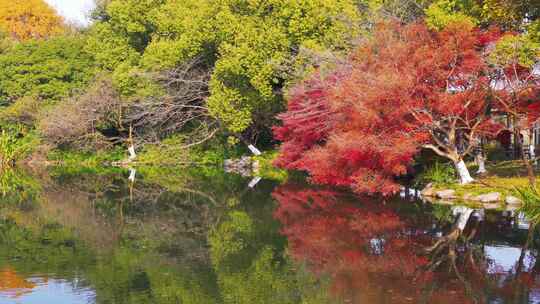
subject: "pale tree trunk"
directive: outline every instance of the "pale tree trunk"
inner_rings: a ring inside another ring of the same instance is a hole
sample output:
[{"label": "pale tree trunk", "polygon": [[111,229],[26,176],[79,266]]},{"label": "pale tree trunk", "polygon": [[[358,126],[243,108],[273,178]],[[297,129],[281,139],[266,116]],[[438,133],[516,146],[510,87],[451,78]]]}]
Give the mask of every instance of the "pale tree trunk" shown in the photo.
[{"label": "pale tree trunk", "polygon": [[132,145],[130,145],[128,149],[129,157],[129,161],[134,161],[137,157],[137,155],[135,151],[135,147]]},{"label": "pale tree trunk", "polygon": [[444,157],[452,161],[460,179],[460,184],[467,184],[475,181],[471,176],[469,171],[465,163],[455,147],[449,152],[442,151],[439,147],[431,144],[427,144],[422,147],[430,149],[440,156]]},{"label": "pale tree trunk", "polygon": [[128,159],[130,161],[134,161],[137,157],[137,153],[136,155],[135,149],[133,135],[133,129],[131,125],[129,131],[129,136],[128,143],[129,141],[128,154],[129,154]]},{"label": "pale tree trunk", "polygon": [[249,144],[251,145],[248,145],[249,150],[255,155],[258,156],[262,155],[262,153],[259,149],[254,146],[255,145]]},{"label": "pale tree trunk", "polygon": [[465,162],[461,159],[456,162],[457,161],[454,161],[454,165],[460,179],[460,183],[463,184],[467,184],[473,182],[474,180],[471,176]]},{"label": "pale tree trunk", "polygon": [[483,174],[487,173],[487,171],[485,167],[485,158],[482,152],[481,152],[476,155],[476,162],[478,166],[477,174]]},{"label": "pale tree trunk", "polygon": [[476,163],[478,166],[477,174],[483,174],[487,173],[487,171],[485,165],[485,157],[482,138],[478,138],[477,141],[477,152],[475,158]]}]

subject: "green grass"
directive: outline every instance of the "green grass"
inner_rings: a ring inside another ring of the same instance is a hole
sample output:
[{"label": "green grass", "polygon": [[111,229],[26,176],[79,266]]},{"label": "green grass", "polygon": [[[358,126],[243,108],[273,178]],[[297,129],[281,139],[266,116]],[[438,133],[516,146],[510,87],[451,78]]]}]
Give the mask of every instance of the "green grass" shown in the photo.
[{"label": "green grass", "polygon": [[[476,182],[466,185],[462,185],[456,182],[444,183],[435,183],[435,189],[451,189],[456,190],[456,194],[460,197],[466,194],[469,194],[474,196],[494,192],[498,192],[505,196],[510,195],[514,195],[517,188],[529,187],[529,183],[525,168],[521,161],[517,160],[518,161],[503,161],[486,165],[488,174],[481,176],[474,176]],[[468,169],[472,172],[476,172],[476,167],[471,165]],[[540,186],[540,177],[537,171],[537,186]]]},{"label": "green grass", "polygon": [[98,152],[96,153],[85,153],[70,151],[52,150],[48,155],[48,160],[53,163],[52,170],[53,175],[69,175],[74,176],[80,174],[96,174],[101,175],[120,171],[121,169],[110,165],[110,163],[123,159],[125,151],[118,149]]},{"label": "green grass", "polygon": [[518,188],[516,191],[518,196],[524,203],[521,209],[534,225],[540,224],[540,194],[537,189],[530,188]]},{"label": "green grass", "polygon": [[258,175],[265,179],[269,179],[283,182],[288,179],[288,172],[285,170],[277,168],[273,165],[274,160],[278,157],[278,151],[268,151],[259,156],[253,156],[253,160],[259,162],[259,170]]},{"label": "green grass", "polygon": [[428,168],[417,176],[415,178],[414,183],[416,187],[421,187],[427,185],[428,183],[432,183],[437,185],[441,184],[445,184],[454,183],[456,174],[454,167],[448,163],[443,163],[436,161],[434,165]]}]

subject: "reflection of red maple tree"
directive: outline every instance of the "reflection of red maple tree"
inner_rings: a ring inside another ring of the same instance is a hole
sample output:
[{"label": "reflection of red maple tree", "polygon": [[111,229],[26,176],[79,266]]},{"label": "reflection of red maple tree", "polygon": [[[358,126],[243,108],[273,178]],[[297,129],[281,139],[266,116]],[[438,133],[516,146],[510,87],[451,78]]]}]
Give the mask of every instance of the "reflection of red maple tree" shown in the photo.
[{"label": "reflection of red maple tree", "polygon": [[[336,192],[320,190],[307,190],[297,191],[287,188],[282,188],[274,193],[274,197],[281,203],[275,215],[284,225],[282,232],[289,237],[291,252],[295,257],[307,259],[317,268],[332,263],[341,258],[351,260],[359,258],[366,254],[358,250],[371,240],[380,237],[386,233],[397,230],[404,225],[395,214],[381,210],[363,210],[352,204],[343,203]],[[337,250],[341,255],[335,255]],[[339,241],[338,246],[335,241]]]},{"label": "reflection of red maple tree", "polygon": [[[305,264],[308,270],[318,276],[328,276],[331,281],[331,293],[335,298],[348,303],[415,303],[423,301],[429,303],[482,303],[488,294],[500,295],[504,299],[511,299],[519,289],[515,284],[523,284],[529,288],[533,288],[537,281],[528,273],[522,273],[514,279],[512,275],[488,272],[486,256],[480,253],[472,255],[473,251],[482,249],[470,242],[470,237],[463,245],[464,237],[456,240],[456,245],[461,250],[456,250],[459,273],[449,272],[448,263],[440,264],[438,268],[429,269],[437,260],[430,255],[426,255],[426,249],[439,238],[430,237],[422,227],[413,230],[411,220],[398,214],[391,206],[367,200],[360,200],[357,196],[323,189],[309,189],[288,185],[277,188],[273,194],[278,203],[274,216],[282,223],[282,232],[289,240],[289,255],[296,261]],[[479,226],[471,222],[464,236],[471,236]],[[501,285],[501,278],[509,280]]]},{"label": "reflection of red maple tree", "polygon": [[[359,205],[354,198],[331,191],[295,188],[294,186],[284,186],[277,189],[273,194],[279,205],[274,216],[283,223],[282,233],[288,237],[290,254],[295,260],[306,263],[311,271],[317,274],[331,274],[333,282],[333,292],[339,297],[347,297],[355,303],[368,300],[373,296],[393,290],[393,297],[415,297],[422,289],[413,286],[431,277],[425,273],[421,277],[417,275],[417,270],[428,262],[425,257],[417,254],[421,245],[418,240],[422,238],[407,231],[406,225],[395,212],[381,204],[368,202]],[[362,294],[350,295],[352,291]],[[404,284],[405,288],[400,288],[400,284]]]}]

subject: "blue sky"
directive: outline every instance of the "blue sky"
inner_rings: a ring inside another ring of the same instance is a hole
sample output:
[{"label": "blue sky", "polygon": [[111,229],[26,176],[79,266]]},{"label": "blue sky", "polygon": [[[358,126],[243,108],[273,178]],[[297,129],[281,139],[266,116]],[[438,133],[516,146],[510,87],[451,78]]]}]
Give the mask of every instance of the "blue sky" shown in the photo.
[{"label": "blue sky", "polygon": [[90,10],[94,7],[94,0],[44,0],[49,4],[57,9],[61,15],[65,17],[68,21],[75,22],[84,25],[88,24],[88,14]]}]

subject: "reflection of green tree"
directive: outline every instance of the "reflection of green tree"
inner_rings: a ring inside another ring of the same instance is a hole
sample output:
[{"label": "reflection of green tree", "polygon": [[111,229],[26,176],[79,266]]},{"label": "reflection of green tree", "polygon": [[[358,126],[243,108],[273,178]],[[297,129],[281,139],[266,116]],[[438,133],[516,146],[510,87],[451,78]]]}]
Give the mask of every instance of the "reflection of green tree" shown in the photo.
[{"label": "reflection of green tree", "polygon": [[273,237],[263,230],[264,225],[258,225],[247,213],[240,211],[231,211],[228,215],[228,219],[219,225],[215,231],[209,236],[210,241],[212,262],[216,271],[224,303],[294,303],[293,293],[289,291],[294,288],[293,273],[289,265],[280,259],[281,248],[273,246],[272,242],[267,241]]},{"label": "reflection of green tree", "polygon": [[56,224],[46,224],[34,229],[21,227],[11,220],[0,221],[0,267],[9,265],[22,274],[53,274],[59,278],[78,283],[79,285],[88,286],[96,290],[97,303],[217,303],[215,279],[210,269],[192,269],[190,265],[172,264],[148,248],[135,249],[127,241],[108,254],[100,254],[87,247],[75,238],[72,232]]},{"label": "reflection of green tree", "polygon": [[[162,188],[159,184],[139,182],[140,193],[158,193],[156,201],[147,201],[145,196],[129,200],[128,184],[124,176],[106,173],[102,175],[80,175],[64,174],[56,175],[41,188],[42,194],[32,196],[27,200],[40,203],[32,210],[21,210],[19,203],[0,210],[0,215],[6,218],[15,217],[22,220],[6,220],[10,225],[0,223],[3,236],[0,240],[0,259],[24,274],[45,273],[57,273],[64,279],[84,278],[86,284],[96,290],[98,303],[220,303],[216,279],[206,254],[200,252],[206,248],[205,223],[202,213],[209,212],[209,200],[203,196],[184,192],[182,186],[175,192]],[[112,248],[88,243],[83,247],[81,239],[93,241],[97,238],[78,234],[92,232],[76,223],[87,224],[92,221],[92,208],[97,214],[96,223],[89,225],[95,229],[112,229],[111,234],[119,234]],[[197,259],[183,259],[192,250]],[[75,200],[72,202],[57,202],[58,198]],[[45,224],[59,221],[69,226]],[[103,220],[110,223],[106,227],[99,224]],[[54,213],[60,207],[61,215]],[[11,263],[16,258],[20,263]],[[191,226],[198,231],[190,231]],[[85,217],[77,220],[72,217]],[[15,186],[13,193],[17,193]]]},{"label": "reflection of green tree", "polygon": [[0,196],[2,203],[0,203],[0,208],[2,205],[31,204],[36,201],[41,189],[40,183],[32,177],[21,170],[9,169],[0,170]]},{"label": "reflection of green tree", "polygon": [[121,247],[115,250],[114,254],[105,258],[98,263],[94,271],[88,273],[88,277],[97,292],[98,303],[200,303],[216,303],[214,278],[205,271],[198,271],[185,266],[172,265],[145,249],[135,251],[131,248]]},{"label": "reflection of green tree", "polygon": [[92,260],[92,256],[86,248],[72,236],[70,232],[58,225],[52,224],[45,224],[37,231],[19,226],[13,220],[7,219],[0,219],[0,267],[6,266],[6,263],[23,273],[53,273],[67,280],[76,278],[81,265],[87,264]]},{"label": "reflection of green tree", "polygon": [[326,288],[313,288],[320,285],[320,281],[291,262],[285,255],[286,239],[279,234],[279,224],[273,219],[272,215],[274,204],[269,193],[271,185],[260,184],[259,192],[245,193],[240,202],[234,209],[228,211],[223,219],[209,234],[209,240],[211,259],[217,277],[222,298],[224,303],[328,303],[328,298],[325,293]]},{"label": "reflection of green tree", "polygon": [[[286,303],[327,303],[324,288],[317,288],[319,281],[308,273],[300,271],[285,257],[286,240],[278,233],[279,227],[272,217],[274,204],[269,194],[273,187],[271,183],[261,182],[254,191],[247,188],[248,179],[208,170],[196,175],[185,169],[175,175],[141,170],[131,192],[125,174],[106,172],[97,175],[57,170],[41,184],[36,178],[32,187],[26,186],[27,190],[34,189],[35,195],[27,196],[27,200],[35,203],[35,208],[27,210],[17,203],[0,209],[0,218],[5,218],[0,224],[0,266],[8,264],[23,274],[56,273],[59,277],[96,290],[97,303]],[[8,193],[18,194],[16,190]]]}]

